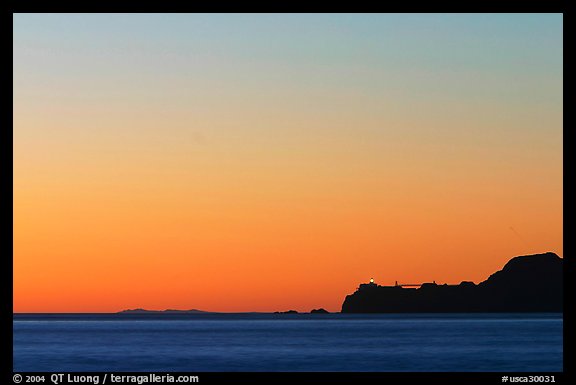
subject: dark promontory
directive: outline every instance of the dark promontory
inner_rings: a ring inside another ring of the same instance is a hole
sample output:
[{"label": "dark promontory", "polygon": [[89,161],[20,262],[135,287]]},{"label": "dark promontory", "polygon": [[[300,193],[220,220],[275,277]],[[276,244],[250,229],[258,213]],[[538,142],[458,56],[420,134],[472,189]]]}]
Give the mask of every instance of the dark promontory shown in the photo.
[{"label": "dark promontory", "polygon": [[389,286],[381,286],[374,283],[361,284],[355,293],[347,296],[342,306],[342,313],[380,313],[455,312],[563,312],[563,259],[553,253],[549,253],[515,257],[506,264],[503,269],[493,274],[486,280],[477,285],[472,282],[464,281],[458,285],[438,285],[434,283],[425,283],[416,288],[401,285]]}]

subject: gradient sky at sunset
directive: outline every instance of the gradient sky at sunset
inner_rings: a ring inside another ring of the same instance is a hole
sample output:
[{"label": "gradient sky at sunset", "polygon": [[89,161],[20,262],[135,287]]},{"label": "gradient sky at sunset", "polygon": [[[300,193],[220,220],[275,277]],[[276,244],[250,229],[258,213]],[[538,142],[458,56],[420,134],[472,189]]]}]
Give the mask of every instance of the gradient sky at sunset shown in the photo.
[{"label": "gradient sky at sunset", "polygon": [[552,251],[563,257],[562,201],[563,23],[561,14],[379,15],[347,14],[277,15],[15,14],[13,43],[14,65],[14,312],[106,312],[138,307],[242,311],[308,310],[319,307],[338,312],[345,296],[371,277],[381,284],[431,281],[453,283],[484,280],[513,256]]}]

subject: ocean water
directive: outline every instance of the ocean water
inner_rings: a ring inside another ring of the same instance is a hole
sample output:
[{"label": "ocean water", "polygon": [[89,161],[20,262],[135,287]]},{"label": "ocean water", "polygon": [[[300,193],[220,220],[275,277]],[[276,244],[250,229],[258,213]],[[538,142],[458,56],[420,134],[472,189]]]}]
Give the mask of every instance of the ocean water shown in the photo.
[{"label": "ocean water", "polygon": [[509,371],[562,371],[563,361],[562,314],[423,314],[365,315],[335,314],[320,315],[232,314],[200,314],[196,315],[91,315],[49,316],[15,315],[13,323],[14,371],[186,371],[190,372],[219,371],[412,371]]}]

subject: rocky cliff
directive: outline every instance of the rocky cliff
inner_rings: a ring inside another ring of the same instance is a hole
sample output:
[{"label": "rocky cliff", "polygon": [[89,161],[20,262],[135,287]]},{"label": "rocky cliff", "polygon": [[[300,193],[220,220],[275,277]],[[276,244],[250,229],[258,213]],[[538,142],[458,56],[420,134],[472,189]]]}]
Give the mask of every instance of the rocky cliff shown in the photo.
[{"label": "rocky cliff", "polygon": [[382,313],[421,312],[563,312],[563,259],[553,253],[514,257],[499,271],[494,273],[486,280],[477,285],[472,282],[464,281],[458,285],[439,285],[427,283],[418,288],[404,288],[400,286],[381,286],[373,284],[362,284],[355,293],[347,296],[342,306],[342,313]]}]

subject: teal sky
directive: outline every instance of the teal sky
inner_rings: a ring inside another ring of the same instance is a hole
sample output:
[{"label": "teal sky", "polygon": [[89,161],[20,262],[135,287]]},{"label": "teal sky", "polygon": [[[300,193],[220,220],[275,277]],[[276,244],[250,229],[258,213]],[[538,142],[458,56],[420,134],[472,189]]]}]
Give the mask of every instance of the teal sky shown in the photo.
[{"label": "teal sky", "polygon": [[217,15],[206,14],[102,15],[97,14],[77,15],[16,15],[14,19],[14,47],[15,83],[35,89],[35,80],[58,81],[61,88],[72,87],[75,81],[92,81],[102,89],[110,82],[122,81],[128,86],[137,87],[138,79],[150,87],[157,83],[178,82],[192,86],[220,85],[226,88],[270,92],[279,87],[291,89],[305,87],[310,90],[356,91],[374,95],[392,91],[400,99],[424,98],[430,93],[449,98],[476,95],[476,99],[506,98],[507,102],[538,102],[558,105],[559,100],[549,100],[549,87],[560,87],[562,76],[562,14],[499,14],[445,15],[391,14]]},{"label": "teal sky", "polygon": [[[382,140],[395,137],[450,140],[457,124],[466,132],[464,140],[486,140],[488,145],[510,144],[521,136],[558,141],[561,130],[546,131],[545,125],[559,127],[562,107],[562,14],[556,14],[271,14],[71,14],[18,15],[14,16],[14,95],[16,112],[22,106],[73,113],[98,107],[104,111],[130,117],[136,113],[195,114],[196,118],[210,121],[236,118],[249,124],[244,129],[257,135],[284,132],[278,122],[295,119],[317,120],[313,127],[289,124],[290,137],[299,141],[311,133],[339,135],[338,124],[361,131],[370,130]],[[384,129],[385,122],[404,122],[402,129]],[[197,130],[198,137],[210,136],[210,132]],[[506,120],[515,122],[501,127]]]}]

